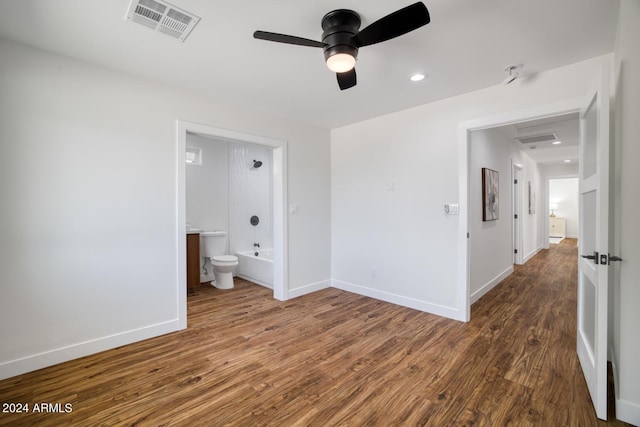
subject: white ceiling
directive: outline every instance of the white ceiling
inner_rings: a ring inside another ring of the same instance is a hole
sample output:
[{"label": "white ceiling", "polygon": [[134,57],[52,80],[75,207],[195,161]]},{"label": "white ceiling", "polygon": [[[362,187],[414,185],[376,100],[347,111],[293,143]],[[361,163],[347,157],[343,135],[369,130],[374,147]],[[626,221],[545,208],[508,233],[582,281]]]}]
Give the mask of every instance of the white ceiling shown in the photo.
[{"label": "white ceiling", "polygon": [[[507,77],[504,68],[511,64],[525,64],[521,75],[527,76],[613,51],[618,0],[424,0],[431,14],[431,23],[407,35],[379,44],[360,49],[357,66],[358,86],[340,92],[334,75],[326,67],[321,49],[288,45],[253,39],[254,30],[278,32],[318,40],[321,35],[320,20],[326,12],[340,8],[352,9],[360,13],[364,26],[415,1],[319,0],[306,2],[289,0],[171,0],[172,4],[203,18],[184,43],[124,19],[130,0],[0,0],[0,36],[16,41],[201,93],[223,103],[249,107],[322,127],[333,128],[500,83]],[[415,72],[426,73],[428,78],[418,83],[411,82],[408,77]]]},{"label": "white ceiling", "polygon": [[539,164],[543,165],[558,164],[565,163],[566,159],[571,163],[578,164],[579,148],[579,113],[570,113],[562,115],[503,126],[495,128],[509,139],[515,140],[520,137],[529,137],[552,133],[556,134],[557,140],[562,143],[554,145],[551,141],[536,143],[520,144],[523,152]]}]

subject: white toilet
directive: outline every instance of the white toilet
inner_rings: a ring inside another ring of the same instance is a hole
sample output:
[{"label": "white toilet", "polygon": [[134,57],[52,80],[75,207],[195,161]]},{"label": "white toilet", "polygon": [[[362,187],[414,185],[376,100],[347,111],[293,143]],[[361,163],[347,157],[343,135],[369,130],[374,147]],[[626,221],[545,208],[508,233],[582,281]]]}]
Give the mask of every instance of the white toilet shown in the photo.
[{"label": "white toilet", "polygon": [[200,233],[200,256],[204,258],[209,258],[212,266],[215,278],[214,286],[219,289],[230,289],[234,288],[233,277],[234,268],[238,265],[238,257],[226,254],[227,240],[227,231],[207,231]]}]

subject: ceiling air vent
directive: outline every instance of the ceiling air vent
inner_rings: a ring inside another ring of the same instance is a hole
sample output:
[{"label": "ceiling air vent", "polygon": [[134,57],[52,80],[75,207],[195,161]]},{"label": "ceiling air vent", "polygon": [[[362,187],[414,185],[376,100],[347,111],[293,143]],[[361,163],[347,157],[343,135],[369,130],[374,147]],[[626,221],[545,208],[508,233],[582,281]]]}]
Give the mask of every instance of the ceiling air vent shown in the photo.
[{"label": "ceiling air vent", "polygon": [[522,137],[517,137],[516,140],[523,144],[529,144],[545,142],[556,141],[558,136],[554,133],[548,133],[546,134],[537,135]]},{"label": "ceiling air vent", "polygon": [[155,30],[171,36],[183,42],[199,21],[200,18],[192,14],[163,1],[151,0],[132,0],[126,15],[126,19],[143,25]]}]

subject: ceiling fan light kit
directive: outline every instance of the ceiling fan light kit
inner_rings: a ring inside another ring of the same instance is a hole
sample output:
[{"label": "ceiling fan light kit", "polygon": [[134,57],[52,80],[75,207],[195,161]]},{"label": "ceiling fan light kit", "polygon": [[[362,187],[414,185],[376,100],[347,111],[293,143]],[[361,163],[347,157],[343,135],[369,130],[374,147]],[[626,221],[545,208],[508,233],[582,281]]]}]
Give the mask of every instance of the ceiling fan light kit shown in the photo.
[{"label": "ceiling fan light kit", "polygon": [[405,34],[429,23],[430,17],[428,10],[421,1],[389,14],[359,31],[361,20],[359,14],[352,10],[340,9],[329,12],[321,19],[321,25],[323,30],[321,42],[313,40],[271,32],[259,31],[254,31],[254,38],[281,43],[285,43],[303,46],[323,48],[326,64],[329,69],[336,73],[339,86],[341,90],[347,89],[356,85],[357,81],[355,67],[359,48],[388,40]]},{"label": "ceiling fan light kit", "polygon": [[353,39],[360,27],[361,23],[359,15],[354,11],[345,9],[341,9],[327,13],[322,19],[321,24],[323,29],[322,40],[324,44],[324,55],[327,66],[330,70],[338,73],[342,73],[350,71],[354,68],[358,52],[358,48]]},{"label": "ceiling fan light kit", "polygon": [[326,63],[328,68],[332,71],[337,73],[341,73],[349,71],[355,67],[356,59],[353,55],[346,53],[338,53],[333,55],[326,59]]}]

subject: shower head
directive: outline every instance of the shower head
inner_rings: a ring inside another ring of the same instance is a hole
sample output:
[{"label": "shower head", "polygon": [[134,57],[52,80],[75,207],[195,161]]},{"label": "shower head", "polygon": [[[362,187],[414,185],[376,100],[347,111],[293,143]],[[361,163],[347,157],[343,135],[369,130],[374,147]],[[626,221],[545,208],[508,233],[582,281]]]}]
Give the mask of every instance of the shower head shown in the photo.
[{"label": "shower head", "polygon": [[253,168],[255,168],[256,169],[261,167],[262,166],[262,162],[261,161],[253,160]]}]

